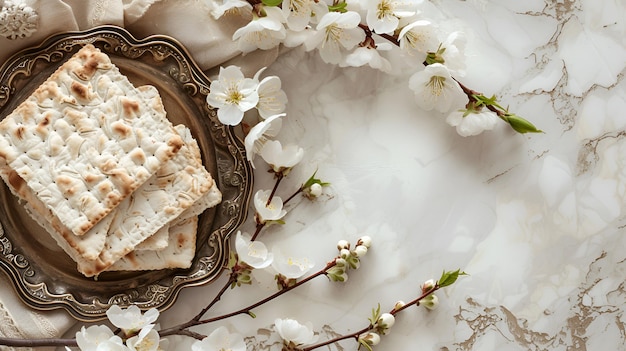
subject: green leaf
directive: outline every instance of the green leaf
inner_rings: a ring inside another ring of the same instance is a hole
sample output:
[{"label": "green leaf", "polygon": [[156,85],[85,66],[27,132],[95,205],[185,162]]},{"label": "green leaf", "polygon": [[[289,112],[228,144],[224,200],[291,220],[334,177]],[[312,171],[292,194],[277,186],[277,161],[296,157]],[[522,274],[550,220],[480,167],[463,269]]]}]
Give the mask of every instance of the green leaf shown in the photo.
[{"label": "green leaf", "polygon": [[250,317],[255,318],[256,318],[256,313],[255,315],[252,311],[248,311],[247,313]]},{"label": "green leaf", "polygon": [[308,188],[312,185],[315,184],[319,184],[322,186],[327,186],[331,183],[323,182],[319,179],[315,178],[316,172],[317,174],[317,169],[310,178],[302,185],[302,189]]},{"label": "green leaf", "polygon": [[360,345],[359,346],[359,350],[361,346],[363,346],[369,351],[373,351],[372,347],[363,339],[361,338],[359,338],[358,341]]},{"label": "green leaf", "polygon": [[262,0],[262,3],[267,6],[277,6],[281,4],[282,2],[282,0]]},{"label": "green leaf", "polygon": [[228,269],[232,269],[236,265],[238,260],[237,255],[234,251],[231,251],[229,255],[229,258],[227,267]]},{"label": "green leaf", "polygon": [[441,288],[451,285],[455,283],[459,276],[463,275],[467,275],[467,273],[460,271],[460,269],[455,270],[457,271],[444,271],[441,276],[437,283],[437,285]]},{"label": "green leaf", "polygon": [[343,1],[345,2],[341,2],[331,5],[329,5],[328,8],[330,12],[338,12],[343,13],[347,12],[346,6],[347,8],[347,2]]},{"label": "green leaf", "polygon": [[372,309],[372,314],[371,318],[369,318],[370,323],[373,327],[375,325],[380,317],[380,312],[381,310],[380,303],[378,303],[377,308],[373,309],[375,308]]},{"label": "green leaf", "polygon": [[530,122],[523,118],[513,114],[506,114],[503,118],[515,131],[522,134],[527,133],[542,133],[544,132],[538,129]]}]

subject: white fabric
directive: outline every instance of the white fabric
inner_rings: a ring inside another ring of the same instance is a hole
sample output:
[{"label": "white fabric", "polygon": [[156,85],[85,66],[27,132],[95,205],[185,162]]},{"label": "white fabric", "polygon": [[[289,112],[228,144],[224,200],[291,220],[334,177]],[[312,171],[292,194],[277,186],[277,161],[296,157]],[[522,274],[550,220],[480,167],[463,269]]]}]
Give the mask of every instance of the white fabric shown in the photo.
[{"label": "white fabric", "polygon": [[[245,24],[245,20],[232,15],[220,20],[214,20],[210,15],[204,1],[192,0],[50,0],[22,0],[29,6],[36,10],[39,16],[38,30],[29,37],[20,39],[8,39],[0,36],[0,63],[4,63],[12,55],[22,49],[37,45],[50,35],[67,31],[83,30],[106,24],[125,26],[137,39],[156,34],[170,35],[180,41],[192,55],[200,67],[205,70],[209,76],[216,72],[220,65],[238,64],[247,75],[252,75],[261,67],[268,66],[277,58],[278,49],[252,53],[242,57],[231,39],[235,30]],[[72,317],[62,310],[44,311],[33,310],[21,302],[13,290],[7,276],[0,272],[0,336],[25,338],[60,337],[76,323]],[[0,350],[8,349],[0,346]]]}]

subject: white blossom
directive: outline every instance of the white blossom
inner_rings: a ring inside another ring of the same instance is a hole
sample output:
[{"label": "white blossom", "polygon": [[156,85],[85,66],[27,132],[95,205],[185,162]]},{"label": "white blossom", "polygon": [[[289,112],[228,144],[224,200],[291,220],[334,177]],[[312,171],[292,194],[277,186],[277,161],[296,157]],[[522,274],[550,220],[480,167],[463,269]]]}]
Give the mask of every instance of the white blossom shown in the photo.
[{"label": "white blossom", "polygon": [[434,27],[430,21],[424,20],[417,20],[403,27],[398,35],[399,45],[400,49],[407,53],[411,59],[421,64],[424,60],[427,52],[436,50],[439,42]]},{"label": "white blossom", "polygon": [[244,139],[244,144],[248,161],[251,162],[252,167],[254,167],[253,161],[256,154],[260,152],[264,145],[271,137],[275,137],[281,129],[282,123],[281,117],[285,117],[285,113],[271,116],[253,126]]},{"label": "white blossom", "polygon": [[466,65],[465,54],[466,38],[463,32],[456,31],[451,33],[450,33],[441,45],[442,54],[441,55],[447,68],[454,74],[458,76],[464,76]]},{"label": "white blossom", "polygon": [[250,3],[244,0],[209,0],[207,2],[211,8],[210,12],[214,19],[218,19],[228,12],[233,12],[238,11],[241,9],[247,9],[252,10],[252,7]]},{"label": "white blossom", "polygon": [[314,267],[314,262],[306,258],[297,258],[292,256],[284,255],[280,249],[275,246],[272,251],[274,256],[274,259],[272,263],[272,267],[279,273],[289,279],[296,279],[301,277],[304,275]]},{"label": "white blossom", "polygon": [[126,342],[126,346],[127,344],[129,350],[134,351],[155,351],[159,350],[160,337],[157,331],[150,327],[144,327],[139,334],[130,338]]},{"label": "white blossom", "polygon": [[458,111],[454,111],[446,118],[446,122],[450,125],[456,128],[458,134],[464,137],[477,135],[486,130],[492,130],[498,122],[498,116],[493,112],[488,110],[482,111],[470,111],[460,110]]},{"label": "white blossom", "polygon": [[268,267],[273,262],[273,254],[269,252],[265,244],[259,241],[251,241],[250,236],[240,231],[237,232],[235,240],[235,248],[239,259],[255,269],[262,269]]},{"label": "white blossom", "polygon": [[387,59],[380,55],[380,50],[384,51],[391,50],[391,44],[387,43],[381,43],[376,45],[376,48],[368,46],[361,46],[357,48],[351,53],[346,56],[343,62],[338,65],[342,67],[348,66],[357,67],[367,65],[372,68],[380,70],[384,72],[391,72],[391,63]]},{"label": "white blossom", "polygon": [[444,113],[449,112],[452,108],[464,106],[467,101],[467,97],[457,82],[454,81],[447,67],[441,64],[436,63],[426,66],[424,70],[417,72],[410,77],[409,84],[410,89],[414,91],[417,104],[425,110],[431,110],[435,109]]},{"label": "white blossom", "polygon": [[112,331],[107,326],[101,325],[94,325],[87,328],[85,326],[81,326],[81,330],[76,333],[75,337],[80,350],[85,351],[98,351],[105,350],[118,351],[128,350],[120,337],[114,335]]},{"label": "white blossom", "polygon": [[365,34],[362,29],[358,28],[361,18],[357,12],[352,11],[348,11],[344,13],[334,12],[327,12],[320,20],[316,28],[317,32],[304,43],[306,50],[312,50],[316,47],[319,51],[321,57],[326,63],[339,64],[342,60],[343,51],[352,49],[365,39]]},{"label": "white blossom", "polygon": [[229,66],[225,68],[221,67],[217,80],[212,81],[210,87],[210,92],[207,96],[206,100],[209,105],[218,108],[217,115],[221,123],[228,125],[236,125],[240,123],[243,118],[244,112],[254,108],[257,104],[259,99],[257,91],[257,82],[250,78],[245,78],[240,68],[236,66]]},{"label": "white blossom", "polygon": [[288,28],[294,31],[303,31],[313,20],[315,24],[315,19],[319,18],[328,12],[328,7],[324,1],[306,0],[283,0],[282,5],[281,3],[283,13],[285,17]]},{"label": "white blossom", "polygon": [[319,338],[315,334],[311,323],[301,324],[296,320],[286,318],[288,319],[275,319],[275,329],[283,340],[287,343],[292,343],[296,345],[307,345],[315,342]]},{"label": "white blossom", "polygon": [[243,336],[237,333],[229,333],[228,329],[222,326],[216,329],[209,335],[200,341],[200,340],[194,342],[191,347],[191,351],[246,351],[246,345],[244,341]]},{"label": "white blossom", "polygon": [[303,149],[294,144],[290,144],[283,147],[279,140],[269,140],[264,145],[259,153],[266,163],[270,165],[275,173],[281,172],[285,174],[302,160],[304,153]]},{"label": "white blossom", "polygon": [[113,305],[106,311],[106,315],[113,325],[123,330],[127,335],[140,330],[147,326],[151,326],[159,318],[159,311],[155,308],[151,308],[144,313],[135,305],[131,305],[125,309],[120,308],[118,305]]},{"label": "white blossom", "polygon": [[267,204],[269,197],[271,194],[271,190],[260,190],[255,193],[254,200],[254,204],[256,212],[257,221],[260,223],[264,223],[270,221],[277,221],[282,219],[286,214],[286,210],[283,209],[283,203],[282,199],[278,196],[273,196],[269,204]]},{"label": "white blossom", "polygon": [[[259,98],[257,108],[260,116],[264,119],[270,116],[281,113],[285,110],[285,106],[287,102],[287,97],[285,93],[281,88],[281,79],[277,76],[269,76],[262,79],[258,84],[257,91]],[[253,79],[258,82],[260,75],[266,68],[261,68],[255,75]]]},{"label": "white blossom", "polygon": [[398,27],[400,18],[412,16],[416,14],[418,10],[417,7],[421,0],[369,0],[367,7],[366,23],[372,31],[379,34],[388,33],[393,33]]},{"label": "white blossom", "polygon": [[283,14],[280,8],[273,6],[266,6],[264,9],[266,15],[262,17],[254,16],[253,20],[243,27],[238,29],[233,35],[232,39],[238,43],[238,49],[244,53],[248,53],[257,49],[267,50],[278,46],[286,36],[286,30],[283,24],[284,20]]}]

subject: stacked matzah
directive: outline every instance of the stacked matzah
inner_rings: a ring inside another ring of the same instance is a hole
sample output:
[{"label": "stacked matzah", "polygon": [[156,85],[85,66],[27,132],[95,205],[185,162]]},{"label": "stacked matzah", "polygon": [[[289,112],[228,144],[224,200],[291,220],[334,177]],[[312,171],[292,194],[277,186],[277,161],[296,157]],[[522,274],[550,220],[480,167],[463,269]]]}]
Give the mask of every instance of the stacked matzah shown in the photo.
[{"label": "stacked matzah", "polygon": [[108,56],[91,45],[86,45],[50,77],[28,98],[0,123],[0,175],[10,189],[24,204],[28,212],[77,263],[78,270],[87,277],[95,276],[106,270],[139,270],[189,267],[195,252],[196,216],[221,201],[221,194],[211,176],[202,163],[198,146],[188,129],[181,125],[174,127],[168,120],[158,91],[152,86],[134,87],[110,60]]}]

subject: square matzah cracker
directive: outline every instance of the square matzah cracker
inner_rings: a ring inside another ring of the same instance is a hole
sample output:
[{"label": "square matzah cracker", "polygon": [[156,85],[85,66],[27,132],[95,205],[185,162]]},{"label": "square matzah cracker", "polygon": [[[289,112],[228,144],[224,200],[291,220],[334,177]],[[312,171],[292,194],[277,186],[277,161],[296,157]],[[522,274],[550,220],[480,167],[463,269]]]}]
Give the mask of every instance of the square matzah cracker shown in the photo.
[{"label": "square matzah cracker", "polygon": [[83,257],[73,257],[77,262],[78,270],[86,276],[95,276],[135,249],[140,243],[179,216],[186,210],[192,207],[207,193],[214,193],[216,186],[211,175],[204,167],[200,159],[196,157],[197,144],[187,127],[180,125],[175,127],[182,137],[184,144],[180,151],[139,188],[118,206],[114,211],[109,214],[113,219],[106,237],[104,248],[96,260],[87,260]]},{"label": "square matzah cracker", "polygon": [[144,97],[112,63],[108,56],[91,45],[86,45],[50,77],[25,101],[0,123],[0,165],[14,170],[48,209],[75,235],[83,235],[149,178],[181,148],[182,140],[165,117],[165,111],[147,102]]},{"label": "square matzah cracker", "polygon": [[[215,206],[220,203],[222,199],[222,195],[218,188],[216,183],[214,182],[210,190],[199,199],[189,208],[184,211],[174,220],[161,229],[167,229],[168,235],[168,245],[163,249],[156,249],[152,250],[146,249],[137,250],[138,246],[135,249],[106,269],[108,271],[125,271],[148,270],[179,268],[189,268],[195,255],[198,214],[199,215],[207,209]],[[199,162],[201,161],[200,150],[197,144],[187,129],[184,139],[187,146],[193,151],[194,155]]]},{"label": "square matzah cracker", "polygon": [[169,240],[169,244],[165,249],[159,250],[146,250],[132,251],[109,267],[106,271],[127,271],[150,270],[181,268],[190,268],[195,254],[198,217],[191,216],[184,219],[176,219],[168,226]]}]

